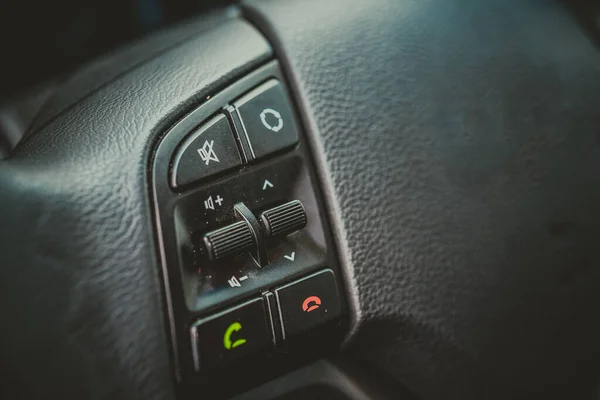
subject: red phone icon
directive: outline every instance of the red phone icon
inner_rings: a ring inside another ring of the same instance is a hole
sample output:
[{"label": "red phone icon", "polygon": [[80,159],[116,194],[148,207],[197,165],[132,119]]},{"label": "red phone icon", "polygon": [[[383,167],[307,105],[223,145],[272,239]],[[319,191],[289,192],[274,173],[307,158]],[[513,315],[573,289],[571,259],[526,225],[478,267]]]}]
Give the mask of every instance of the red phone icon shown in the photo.
[{"label": "red phone icon", "polygon": [[302,305],[302,308],[304,312],[310,312],[316,309],[318,309],[321,304],[321,300],[319,297],[315,296],[309,296],[309,297],[305,299]]}]

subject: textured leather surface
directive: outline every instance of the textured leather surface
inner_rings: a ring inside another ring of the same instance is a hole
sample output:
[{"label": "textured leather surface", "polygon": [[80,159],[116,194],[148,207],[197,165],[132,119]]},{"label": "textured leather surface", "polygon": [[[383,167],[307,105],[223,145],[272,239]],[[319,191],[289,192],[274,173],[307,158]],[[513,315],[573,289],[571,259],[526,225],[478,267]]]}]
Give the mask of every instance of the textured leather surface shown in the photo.
[{"label": "textured leather surface", "polygon": [[152,142],[191,106],[270,57],[270,46],[256,30],[230,13],[224,13],[220,26],[202,33],[93,92],[20,145],[12,159],[0,164],[0,253],[4,257],[0,272],[0,310],[3,320],[0,336],[0,398],[110,399],[168,399],[174,397],[165,316],[163,312],[159,266],[157,262],[147,184],[147,170]]},{"label": "textured leather surface", "polygon": [[309,114],[305,116],[329,191],[334,220],[342,221],[338,234],[360,303],[358,332],[347,352],[392,375],[425,399],[591,398],[597,380],[600,349],[600,267],[600,52],[559,2],[530,0],[329,0],[256,1],[247,3],[249,17],[272,39]]},{"label": "textured leather surface", "polygon": [[[178,44],[188,40],[193,36],[219,24],[228,16],[222,12],[202,16],[201,20],[195,18],[170,28],[156,32],[124,47],[111,52],[109,56],[100,57],[81,67],[63,79],[56,91],[39,112],[28,131],[29,134],[41,129],[61,113],[67,110],[85,97],[132,69],[157,56]],[[229,14],[232,18],[237,11],[230,8]]]}]

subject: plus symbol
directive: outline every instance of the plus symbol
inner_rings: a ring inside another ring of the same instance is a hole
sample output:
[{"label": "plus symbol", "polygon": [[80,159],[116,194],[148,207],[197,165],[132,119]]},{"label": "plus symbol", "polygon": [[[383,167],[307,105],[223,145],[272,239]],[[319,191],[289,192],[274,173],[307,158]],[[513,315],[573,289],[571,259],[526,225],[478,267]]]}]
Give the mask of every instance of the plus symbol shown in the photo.
[{"label": "plus symbol", "polygon": [[225,200],[219,196],[221,195],[217,195],[216,199],[215,200],[216,203],[220,206],[221,206],[223,201]]}]

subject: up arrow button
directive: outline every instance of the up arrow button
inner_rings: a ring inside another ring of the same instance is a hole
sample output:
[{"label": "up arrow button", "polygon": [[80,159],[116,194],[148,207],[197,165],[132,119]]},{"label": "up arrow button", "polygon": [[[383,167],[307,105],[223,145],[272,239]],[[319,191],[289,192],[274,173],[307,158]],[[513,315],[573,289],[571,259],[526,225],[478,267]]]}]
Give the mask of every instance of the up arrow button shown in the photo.
[{"label": "up arrow button", "polygon": [[269,180],[265,179],[264,184],[263,182],[262,190],[266,190],[268,188],[273,188],[274,186]]}]

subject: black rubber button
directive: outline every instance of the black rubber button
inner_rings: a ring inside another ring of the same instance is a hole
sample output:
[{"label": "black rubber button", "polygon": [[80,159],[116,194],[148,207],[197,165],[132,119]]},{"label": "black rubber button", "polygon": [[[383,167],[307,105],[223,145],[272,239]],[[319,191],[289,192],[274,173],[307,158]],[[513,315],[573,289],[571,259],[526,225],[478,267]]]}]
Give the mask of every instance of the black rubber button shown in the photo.
[{"label": "black rubber button", "polygon": [[276,80],[270,80],[239,99],[235,104],[244,128],[247,138],[251,145],[253,157],[257,159],[272,153],[295,145],[298,141],[298,130],[290,102],[281,83]]},{"label": "black rubber button", "polygon": [[307,332],[315,330],[339,318],[341,314],[341,303],[334,273],[330,270],[326,270],[276,289],[275,292],[282,319],[284,339]]},{"label": "black rubber button", "polygon": [[233,132],[227,119],[224,115],[218,115],[195,131],[186,139],[177,152],[174,158],[171,182],[172,187],[179,187],[205,178],[218,173],[240,166],[242,162]]},{"label": "black rubber button", "polygon": [[197,371],[203,371],[228,365],[235,362],[236,364],[265,352],[273,346],[272,333],[268,320],[264,302],[262,298],[253,300],[223,312],[198,321],[191,327],[192,345],[194,349],[194,363]]}]

